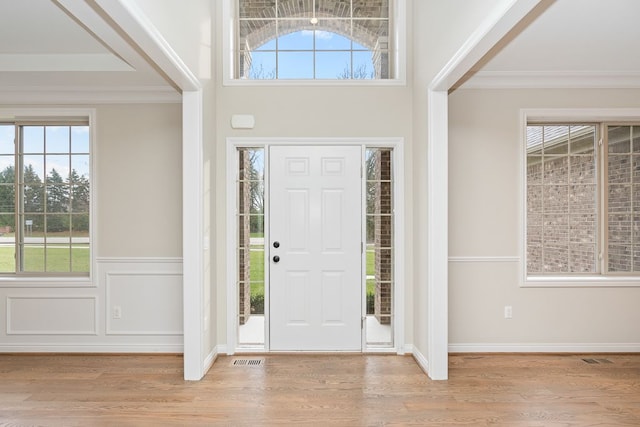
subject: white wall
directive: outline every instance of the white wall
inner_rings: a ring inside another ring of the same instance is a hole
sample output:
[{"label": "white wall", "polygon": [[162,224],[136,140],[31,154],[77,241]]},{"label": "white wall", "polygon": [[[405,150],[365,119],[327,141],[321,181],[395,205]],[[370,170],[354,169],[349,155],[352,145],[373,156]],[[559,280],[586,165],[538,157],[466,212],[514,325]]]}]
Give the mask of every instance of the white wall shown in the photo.
[{"label": "white wall", "polygon": [[[96,107],[95,123],[94,175],[97,228],[93,243],[97,264],[92,280],[80,283],[60,281],[46,285],[20,285],[0,280],[0,351],[165,352],[182,352],[182,294],[181,139],[181,107],[177,104],[158,105],[112,105]],[[121,319],[112,318],[113,306],[121,307]]]},{"label": "white wall", "polygon": [[[640,297],[640,288],[521,288],[519,281],[521,274],[519,269],[522,216],[519,204],[522,189],[520,165],[521,151],[520,108],[605,108],[636,107],[640,90],[595,90],[459,90],[450,95],[450,174],[449,232],[450,238],[450,313],[450,348],[454,351],[518,351],[523,350],[546,351],[568,350],[577,351],[640,351],[640,310],[636,307]],[[504,319],[503,310],[505,305],[513,306],[513,319]]]},{"label": "white wall", "polygon": [[134,0],[144,14],[158,30],[188,68],[201,80],[210,80],[212,76],[211,34],[214,16],[211,11],[214,0]]},{"label": "white wall", "polygon": [[484,19],[491,15],[492,10],[506,2],[502,0],[470,1],[466,0],[416,0],[410,2],[409,16],[413,18],[410,24],[410,69],[413,82],[413,107],[412,128],[414,144],[412,148],[413,166],[414,173],[411,180],[413,184],[412,192],[419,196],[415,198],[413,216],[413,244],[411,250],[414,259],[413,266],[414,293],[413,298],[415,317],[414,344],[417,352],[427,356],[428,327],[427,304],[427,272],[426,268],[427,252],[427,172],[426,168],[428,139],[427,132],[427,95],[429,85],[435,76],[446,64]]}]

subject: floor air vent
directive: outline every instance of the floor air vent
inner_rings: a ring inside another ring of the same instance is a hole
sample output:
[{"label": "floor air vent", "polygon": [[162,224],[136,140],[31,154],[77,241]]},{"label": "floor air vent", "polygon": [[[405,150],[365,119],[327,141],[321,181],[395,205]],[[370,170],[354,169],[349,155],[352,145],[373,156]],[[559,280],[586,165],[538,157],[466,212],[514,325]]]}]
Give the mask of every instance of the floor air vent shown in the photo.
[{"label": "floor air vent", "polygon": [[581,359],[586,363],[591,364],[609,364],[614,363],[607,359],[598,359],[586,358]]},{"label": "floor air vent", "polygon": [[252,367],[263,366],[264,362],[264,359],[234,359],[232,362],[232,366],[245,367]]}]

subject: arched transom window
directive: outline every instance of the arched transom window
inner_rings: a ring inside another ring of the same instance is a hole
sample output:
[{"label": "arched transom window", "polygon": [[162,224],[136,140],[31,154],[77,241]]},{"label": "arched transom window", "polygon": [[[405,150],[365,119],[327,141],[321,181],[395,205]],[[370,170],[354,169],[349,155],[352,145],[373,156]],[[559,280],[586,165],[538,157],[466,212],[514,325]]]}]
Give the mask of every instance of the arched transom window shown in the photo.
[{"label": "arched transom window", "polygon": [[392,79],[389,60],[390,0],[237,0],[236,61],[235,78],[259,80],[282,79]]}]

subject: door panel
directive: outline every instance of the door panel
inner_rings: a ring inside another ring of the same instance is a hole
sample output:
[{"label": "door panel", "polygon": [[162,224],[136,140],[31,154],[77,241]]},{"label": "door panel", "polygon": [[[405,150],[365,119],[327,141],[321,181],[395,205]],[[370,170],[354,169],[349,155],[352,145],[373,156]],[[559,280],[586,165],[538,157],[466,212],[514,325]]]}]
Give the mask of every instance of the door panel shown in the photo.
[{"label": "door panel", "polygon": [[[331,350],[361,351],[361,299],[361,148],[356,146],[338,147],[275,147],[270,149],[270,350],[326,351]],[[272,244],[276,241],[280,242],[278,249]],[[276,255],[280,261],[273,261]]]}]

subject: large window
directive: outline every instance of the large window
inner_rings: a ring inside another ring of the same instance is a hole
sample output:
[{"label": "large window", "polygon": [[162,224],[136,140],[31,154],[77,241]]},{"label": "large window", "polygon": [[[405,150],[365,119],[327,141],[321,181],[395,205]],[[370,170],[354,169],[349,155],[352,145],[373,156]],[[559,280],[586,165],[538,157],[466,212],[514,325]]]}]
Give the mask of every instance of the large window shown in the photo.
[{"label": "large window", "polygon": [[599,123],[595,124],[530,124],[527,128],[526,159],[526,213],[527,217],[526,262],[528,275],[596,274],[603,275],[637,274],[640,270],[640,125]]},{"label": "large window", "polygon": [[0,123],[0,274],[88,275],[90,268],[90,143],[88,123],[57,123]]},{"label": "large window", "polygon": [[258,80],[287,79],[320,80],[335,79],[393,79],[390,61],[390,0],[236,0],[235,78]]}]

